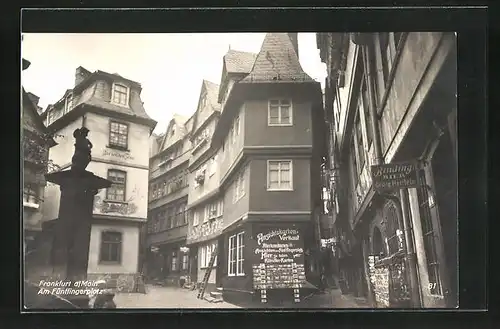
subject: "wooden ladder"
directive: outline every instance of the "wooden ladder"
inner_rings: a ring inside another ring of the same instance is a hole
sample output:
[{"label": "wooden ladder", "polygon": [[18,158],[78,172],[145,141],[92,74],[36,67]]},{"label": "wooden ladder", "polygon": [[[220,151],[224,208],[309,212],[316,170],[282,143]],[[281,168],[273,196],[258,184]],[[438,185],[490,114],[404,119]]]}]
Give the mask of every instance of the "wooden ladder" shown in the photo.
[{"label": "wooden ladder", "polygon": [[202,281],[200,285],[197,297],[199,299],[203,299],[207,284],[209,280],[212,270],[215,265],[215,261],[217,254],[218,250],[218,246],[216,245],[211,255],[211,257],[209,261],[208,268],[207,268]]}]

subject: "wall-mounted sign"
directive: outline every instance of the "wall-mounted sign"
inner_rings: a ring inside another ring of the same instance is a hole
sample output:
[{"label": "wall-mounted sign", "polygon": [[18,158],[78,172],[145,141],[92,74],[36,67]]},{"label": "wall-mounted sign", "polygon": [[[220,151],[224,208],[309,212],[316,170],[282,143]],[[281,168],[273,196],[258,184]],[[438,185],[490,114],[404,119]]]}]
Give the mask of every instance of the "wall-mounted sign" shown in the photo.
[{"label": "wall-mounted sign", "polygon": [[262,227],[262,229],[258,230],[255,239],[257,243],[254,253],[257,257],[255,262],[252,267],[253,271],[253,287],[260,290],[267,289],[300,288],[304,285],[306,281],[304,263],[304,253],[303,242],[299,230],[295,228],[280,228]]},{"label": "wall-mounted sign", "polygon": [[369,275],[371,283],[373,287],[377,307],[386,308],[390,306],[389,297],[389,269],[386,267],[375,267],[375,263],[379,260],[379,256],[370,255],[368,258],[369,266]]},{"label": "wall-mounted sign", "polygon": [[371,166],[371,174],[374,188],[376,191],[391,190],[410,188],[414,188],[420,186],[420,181],[418,173],[418,163],[415,161],[412,162],[402,163],[395,163]]},{"label": "wall-mounted sign", "polygon": [[105,148],[103,151],[102,155],[104,156],[108,156],[122,160],[126,160],[125,161],[134,159],[135,158],[130,155],[130,152],[126,151],[121,151]]}]

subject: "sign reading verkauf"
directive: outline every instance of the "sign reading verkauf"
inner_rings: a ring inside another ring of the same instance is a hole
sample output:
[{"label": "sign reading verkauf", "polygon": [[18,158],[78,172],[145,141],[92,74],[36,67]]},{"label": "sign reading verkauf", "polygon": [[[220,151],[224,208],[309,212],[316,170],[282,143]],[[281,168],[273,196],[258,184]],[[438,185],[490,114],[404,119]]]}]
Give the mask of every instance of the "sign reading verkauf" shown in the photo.
[{"label": "sign reading verkauf", "polygon": [[418,187],[420,183],[418,172],[418,162],[414,161],[413,162],[376,165],[371,166],[371,171],[373,186],[376,191],[386,190],[392,190]]}]

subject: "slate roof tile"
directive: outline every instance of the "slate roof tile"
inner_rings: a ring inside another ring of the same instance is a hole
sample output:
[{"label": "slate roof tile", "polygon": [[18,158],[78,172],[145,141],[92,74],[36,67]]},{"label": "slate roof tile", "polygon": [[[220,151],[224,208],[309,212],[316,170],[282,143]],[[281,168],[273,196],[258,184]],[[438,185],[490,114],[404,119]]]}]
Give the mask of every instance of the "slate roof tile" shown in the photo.
[{"label": "slate roof tile", "polygon": [[243,79],[239,82],[247,83],[260,82],[315,82],[302,68],[288,33],[267,33],[262,44],[261,49],[255,60],[254,64],[250,73]]}]

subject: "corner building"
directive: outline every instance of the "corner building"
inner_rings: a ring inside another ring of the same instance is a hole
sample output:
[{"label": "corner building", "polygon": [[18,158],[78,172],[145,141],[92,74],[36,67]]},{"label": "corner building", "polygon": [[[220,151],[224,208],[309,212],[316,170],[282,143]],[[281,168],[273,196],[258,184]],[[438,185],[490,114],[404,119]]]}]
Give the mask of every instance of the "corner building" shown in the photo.
[{"label": "corner building", "polygon": [[[112,74],[102,71],[91,72],[79,66],[75,73],[75,84],[73,88],[66,91],[61,99],[54,104],[49,106],[42,116],[48,129],[63,137],[58,138],[58,144],[50,149],[49,158],[63,170],[69,169],[74,151],[74,142],[73,133],[75,129],[85,127],[90,130],[88,138],[93,144],[91,161],[86,169],[113,182],[111,187],[99,191],[94,200],[88,263],[88,280],[106,279],[120,291],[134,291],[139,271],[140,228],[146,223],[148,202],[149,139],[156,122],[147,115],[140,96],[142,88],[140,84],[116,74]],[[48,182],[45,191],[44,222],[44,230],[50,231],[58,217],[61,192],[59,186]],[[59,264],[53,264],[55,270]]]},{"label": "corner building", "polygon": [[[307,75],[299,65],[297,35],[285,33],[268,33],[265,37],[260,52],[256,55],[231,51],[224,57],[224,65],[219,94],[221,110],[211,142],[211,149],[218,150],[217,155],[220,194],[223,198],[223,215],[222,226],[217,233],[218,251],[216,285],[223,287],[224,299],[229,301],[248,300],[262,300],[254,284],[258,278],[254,277],[255,267],[263,262],[262,241],[281,232],[293,232],[293,245],[302,252],[306,280],[316,285],[319,279],[318,253],[319,245],[317,218],[322,207],[321,194],[321,159],[324,140],[323,129],[322,94],[320,84]],[[293,300],[293,289],[268,289],[268,300]]]}]

